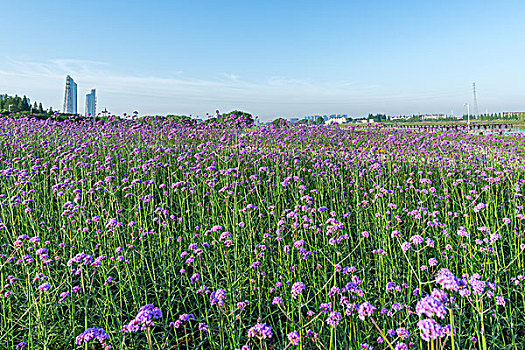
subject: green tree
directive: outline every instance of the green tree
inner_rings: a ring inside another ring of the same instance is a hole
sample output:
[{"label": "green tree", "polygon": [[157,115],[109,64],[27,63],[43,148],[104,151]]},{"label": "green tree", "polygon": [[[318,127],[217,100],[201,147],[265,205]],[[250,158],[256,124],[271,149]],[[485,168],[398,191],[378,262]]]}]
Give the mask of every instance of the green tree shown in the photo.
[{"label": "green tree", "polygon": [[272,125],[277,126],[275,127],[280,127],[288,125],[287,124],[287,120],[283,118],[278,118],[272,121]]},{"label": "green tree", "polygon": [[[39,114],[43,114],[44,112],[43,108],[42,103],[39,103],[38,106],[38,112]],[[35,103],[36,105],[36,102]]]},{"label": "green tree", "polygon": [[20,110],[25,111],[29,111],[30,109],[29,103],[26,96],[24,94],[22,101],[22,109]]},{"label": "green tree", "polygon": [[244,122],[249,126],[253,125],[254,123],[254,119],[252,115],[252,114],[245,112],[237,110],[234,110],[234,111],[225,114],[223,114],[228,116],[235,115],[236,118],[243,119]]},{"label": "green tree", "polygon": [[19,112],[24,110],[24,106],[23,102],[21,98],[17,98],[17,101],[15,107],[15,112]]}]

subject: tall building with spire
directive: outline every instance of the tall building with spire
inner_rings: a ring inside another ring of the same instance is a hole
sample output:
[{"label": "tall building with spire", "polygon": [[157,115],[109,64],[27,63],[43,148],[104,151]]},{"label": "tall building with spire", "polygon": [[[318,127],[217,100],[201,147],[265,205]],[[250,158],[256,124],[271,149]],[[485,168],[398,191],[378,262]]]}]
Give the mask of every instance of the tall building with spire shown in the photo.
[{"label": "tall building with spire", "polygon": [[66,113],[77,114],[77,85],[72,78],[68,75],[67,74],[66,81],[65,96],[64,101],[64,105],[63,112]]},{"label": "tall building with spire", "polygon": [[92,89],[90,93],[86,95],[85,115],[85,116],[89,116],[93,117],[96,116],[96,90]]}]

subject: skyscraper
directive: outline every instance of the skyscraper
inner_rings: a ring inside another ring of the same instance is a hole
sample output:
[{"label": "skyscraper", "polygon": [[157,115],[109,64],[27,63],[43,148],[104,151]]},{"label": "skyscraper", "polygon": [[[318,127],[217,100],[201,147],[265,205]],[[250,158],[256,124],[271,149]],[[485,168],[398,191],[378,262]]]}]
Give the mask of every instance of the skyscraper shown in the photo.
[{"label": "skyscraper", "polygon": [[66,80],[66,84],[64,104],[64,110],[63,108],[64,113],[78,114],[77,113],[77,85],[72,78],[68,75],[67,74]]},{"label": "skyscraper", "polygon": [[85,115],[86,116],[92,116],[90,117],[96,116],[96,90],[92,89],[90,93],[86,95]]}]

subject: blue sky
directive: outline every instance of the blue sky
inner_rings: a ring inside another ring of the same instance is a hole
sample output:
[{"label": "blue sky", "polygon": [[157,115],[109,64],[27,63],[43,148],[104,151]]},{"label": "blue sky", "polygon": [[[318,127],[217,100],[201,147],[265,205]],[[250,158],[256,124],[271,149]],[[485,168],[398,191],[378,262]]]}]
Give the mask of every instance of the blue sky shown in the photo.
[{"label": "blue sky", "polygon": [[90,1],[20,1],[4,3],[0,35],[0,92],[24,94],[58,110],[62,108],[66,73],[78,82],[80,112],[83,112],[85,94],[92,88],[97,88],[99,110],[105,107],[113,113],[129,113],[137,109],[141,114],[181,113],[199,115],[214,111],[246,110],[266,120],[279,116],[294,117],[315,114],[345,113],[356,117],[370,113],[406,114],[419,113],[463,113],[465,102],[472,103],[472,82],[476,81],[479,112],[525,111],[525,1],[440,0],[380,1],[271,1]]}]

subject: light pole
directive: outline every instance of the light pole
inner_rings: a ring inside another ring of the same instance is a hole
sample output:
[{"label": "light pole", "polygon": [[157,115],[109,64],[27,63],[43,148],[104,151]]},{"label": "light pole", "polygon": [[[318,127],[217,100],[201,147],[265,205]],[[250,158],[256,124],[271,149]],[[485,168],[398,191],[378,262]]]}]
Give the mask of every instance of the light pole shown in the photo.
[{"label": "light pole", "polygon": [[8,107],[8,112],[10,112],[10,110],[13,105],[14,104],[9,104]]},{"label": "light pole", "polygon": [[470,120],[469,105],[470,104],[466,103],[463,105],[467,107],[467,123],[469,130],[470,128]]}]

